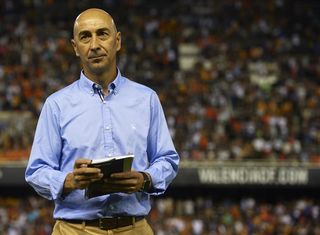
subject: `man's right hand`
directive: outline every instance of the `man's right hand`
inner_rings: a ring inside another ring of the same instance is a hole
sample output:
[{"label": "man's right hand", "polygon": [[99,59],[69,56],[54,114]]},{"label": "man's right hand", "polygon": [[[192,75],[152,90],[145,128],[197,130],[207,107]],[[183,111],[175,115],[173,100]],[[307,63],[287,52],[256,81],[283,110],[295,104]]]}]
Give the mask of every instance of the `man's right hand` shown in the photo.
[{"label": "man's right hand", "polygon": [[100,180],[103,176],[99,168],[95,168],[89,167],[87,166],[91,163],[91,159],[85,159],[81,158],[83,159],[77,159],[75,162],[73,171],[69,173],[66,177],[64,184],[64,193],[68,193],[76,189],[83,189],[85,188],[92,182]]}]

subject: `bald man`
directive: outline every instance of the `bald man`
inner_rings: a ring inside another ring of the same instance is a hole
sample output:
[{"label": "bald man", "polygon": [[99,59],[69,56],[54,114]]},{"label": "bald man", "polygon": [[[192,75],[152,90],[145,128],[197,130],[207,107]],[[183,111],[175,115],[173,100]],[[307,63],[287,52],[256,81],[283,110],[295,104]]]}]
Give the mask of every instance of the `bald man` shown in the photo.
[{"label": "bald man", "polygon": [[[82,12],[76,19],[74,23],[72,45],[76,55],[81,60],[82,69],[79,80],[47,97],[39,118],[32,148],[26,171],[26,181],[42,196],[55,202],[55,208],[53,216],[56,220],[53,231],[53,235],[92,234],[154,234],[145,218],[150,210],[150,195],[156,195],[164,193],[168,186],[177,174],[179,161],[179,157],[174,147],[167,125],[161,104],[156,93],[148,87],[134,82],[121,75],[120,71],[117,67],[116,54],[121,48],[121,34],[118,30],[112,17],[106,12],[100,9],[93,8]],[[98,168],[88,167],[93,159],[124,155],[128,153],[133,153],[134,157],[131,171],[112,174],[110,179],[104,180],[101,189],[102,195],[88,199],[85,196],[85,190],[92,182],[102,181],[103,175]]]}]

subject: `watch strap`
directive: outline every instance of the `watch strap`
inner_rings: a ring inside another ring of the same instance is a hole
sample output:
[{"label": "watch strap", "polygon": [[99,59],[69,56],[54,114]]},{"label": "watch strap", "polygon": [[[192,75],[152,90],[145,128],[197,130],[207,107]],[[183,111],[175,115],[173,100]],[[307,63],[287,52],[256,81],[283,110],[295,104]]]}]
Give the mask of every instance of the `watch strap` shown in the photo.
[{"label": "watch strap", "polygon": [[148,173],[140,171],[140,172],[143,176],[144,180],[143,184],[139,191],[144,192],[148,192],[150,190],[151,186],[151,178]]}]

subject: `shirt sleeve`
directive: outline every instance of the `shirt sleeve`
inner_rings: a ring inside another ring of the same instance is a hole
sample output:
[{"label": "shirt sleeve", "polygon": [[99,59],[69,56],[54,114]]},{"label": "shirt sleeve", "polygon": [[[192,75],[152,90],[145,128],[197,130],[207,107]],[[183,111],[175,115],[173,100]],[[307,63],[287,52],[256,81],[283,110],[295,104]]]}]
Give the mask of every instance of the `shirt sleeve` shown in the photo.
[{"label": "shirt sleeve", "polygon": [[56,104],[52,100],[51,102],[47,99],[42,109],[37,126],[30,156],[25,174],[26,181],[33,187],[38,194],[50,200],[56,200],[62,193],[65,178],[67,173],[59,171],[59,161],[61,157],[61,152],[62,144],[59,123],[59,110]]},{"label": "shirt sleeve", "polygon": [[150,194],[156,195],[164,193],[167,188],[172,181],[176,177],[178,170],[179,160],[179,156],[175,149],[167,124],[163,110],[159,98],[154,92],[151,97],[151,120],[149,132],[148,137],[148,141],[147,152],[150,164],[149,168],[146,170],[150,175],[152,179],[152,184],[153,188]]}]

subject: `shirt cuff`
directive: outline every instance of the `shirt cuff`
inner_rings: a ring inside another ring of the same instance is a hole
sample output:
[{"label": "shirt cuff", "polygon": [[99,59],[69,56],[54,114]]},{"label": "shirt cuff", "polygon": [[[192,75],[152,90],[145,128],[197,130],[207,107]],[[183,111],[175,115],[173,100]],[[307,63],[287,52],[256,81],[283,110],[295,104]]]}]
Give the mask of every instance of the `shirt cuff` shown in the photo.
[{"label": "shirt cuff", "polygon": [[68,173],[64,172],[60,172],[57,174],[52,175],[52,184],[50,185],[50,189],[53,201],[54,200],[60,199],[64,199],[63,196],[63,192],[64,184],[66,177]]},{"label": "shirt cuff", "polygon": [[161,170],[161,169],[156,168],[152,167],[144,171],[146,172],[147,174],[148,172],[151,177],[152,184],[150,190],[147,192],[145,193],[152,195],[158,195],[163,194],[171,182],[174,177],[174,176],[171,177],[170,175],[168,176],[164,174]]}]

